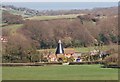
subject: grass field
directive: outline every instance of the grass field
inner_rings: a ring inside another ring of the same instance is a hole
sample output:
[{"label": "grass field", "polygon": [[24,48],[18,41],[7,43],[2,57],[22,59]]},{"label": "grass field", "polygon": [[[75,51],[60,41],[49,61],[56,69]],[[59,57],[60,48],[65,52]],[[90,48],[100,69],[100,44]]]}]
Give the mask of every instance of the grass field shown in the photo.
[{"label": "grass field", "polygon": [[16,34],[16,30],[22,27],[24,25],[22,24],[14,24],[6,26],[2,27],[4,28],[7,28],[11,29],[10,32],[10,34]]},{"label": "grass field", "polygon": [[[73,50],[77,52],[80,52],[84,53],[89,52],[95,49],[97,47],[93,46],[90,46],[92,47],[85,47],[71,48],[66,48],[63,50]],[[112,48],[116,50],[117,48],[118,50],[118,46],[116,45],[106,45],[108,46],[104,46],[97,48],[103,51],[108,50]],[[42,52],[47,51],[54,52],[55,52],[56,49],[41,49],[37,51]]]},{"label": "grass field", "polygon": [[31,67],[3,67],[3,80],[117,80],[118,78],[118,69],[106,68],[101,68],[101,65],[70,65],[68,66],[47,66]]},{"label": "grass field", "polygon": [[28,18],[26,19],[35,20],[50,20],[55,19],[68,18],[75,18],[80,14],[71,14],[67,15],[61,15],[49,16],[36,16]]}]

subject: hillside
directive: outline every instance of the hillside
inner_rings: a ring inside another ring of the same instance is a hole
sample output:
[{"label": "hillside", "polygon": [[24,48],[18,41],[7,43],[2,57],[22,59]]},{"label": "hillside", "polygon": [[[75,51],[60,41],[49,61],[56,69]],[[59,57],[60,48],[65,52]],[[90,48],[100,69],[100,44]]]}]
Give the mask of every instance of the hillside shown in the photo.
[{"label": "hillside", "polygon": [[[63,10],[56,10],[58,11],[49,10],[41,11],[33,10],[26,8],[19,8],[12,6],[3,6],[1,10],[3,11],[2,14],[2,34],[1,38],[3,43],[2,46],[3,50],[2,52],[3,58],[3,62],[30,62],[35,61],[39,58],[42,59],[44,55],[48,54],[48,52],[40,53],[42,52],[38,53],[37,51],[48,49],[55,49],[57,45],[59,39],[61,40],[64,46],[64,48],[70,48],[78,50],[76,51],[87,52],[98,47],[111,45],[115,44],[115,45],[119,43],[120,41],[120,37],[118,34],[118,22],[117,7],[103,8],[96,8],[88,10],[67,10],[69,11]],[[108,46],[107,49],[102,48],[105,50],[108,50]],[[86,47],[81,49],[80,47]]]},{"label": "hillside", "polygon": [[27,18],[25,17],[29,17],[37,15],[37,14],[39,11],[26,8],[21,7],[17,7],[10,5],[2,5],[2,8],[0,10],[2,10],[4,12],[8,12],[14,15],[22,15],[20,16]]},{"label": "hillside", "polygon": [[[90,41],[90,43],[93,42],[97,39],[98,40],[100,36],[104,37],[103,41],[107,41],[103,43],[108,44],[112,42],[114,43],[115,42],[116,44],[117,26],[117,7],[103,8],[96,8],[89,10],[70,10],[66,11],[64,10],[48,11],[44,11],[44,16],[43,14],[42,16],[43,12],[26,8],[16,8],[18,7],[4,5],[1,10],[3,10],[3,16],[2,20],[3,24],[3,27],[9,27],[9,25],[20,24],[24,24],[18,29],[21,33],[21,29],[23,32],[27,30],[27,32],[23,33],[25,37],[33,37],[26,33],[29,31],[32,35],[33,35],[37,34],[33,31],[34,32],[30,32],[33,29],[38,31],[38,34],[33,38],[41,37],[37,35],[41,35],[39,33],[40,33],[39,29],[44,29],[44,30],[47,34],[49,32],[50,34],[47,35],[51,35],[55,42],[59,39],[65,39],[69,40],[70,39],[74,41],[74,40],[83,41],[81,42],[85,44],[89,44],[89,43],[85,43]],[[26,14],[30,12],[29,17],[25,18],[22,16]],[[55,31],[59,33],[57,33],[55,35]],[[3,30],[3,35],[5,35],[4,32]],[[46,29],[50,29],[46,32],[47,31]],[[78,31],[78,34],[75,33]],[[75,35],[79,35],[79,37],[77,36]],[[47,37],[49,36],[45,36],[45,38]],[[59,31],[56,30],[60,29]],[[44,35],[43,33],[41,36]],[[112,22],[112,24],[109,23]],[[37,38],[36,41],[38,41]],[[62,11],[62,13],[60,12]],[[13,27],[12,29],[14,29]],[[82,32],[81,30],[82,28]],[[23,13],[24,12],[26,13]],[[24,14],[21,14],[22,13]],[[54,14],[51,14],[52,13]],[[61,33],[60,31],[61,30]],[[113,33],[110,33],[111,32]],[[113,39],[115,40],[112,40]]]}]

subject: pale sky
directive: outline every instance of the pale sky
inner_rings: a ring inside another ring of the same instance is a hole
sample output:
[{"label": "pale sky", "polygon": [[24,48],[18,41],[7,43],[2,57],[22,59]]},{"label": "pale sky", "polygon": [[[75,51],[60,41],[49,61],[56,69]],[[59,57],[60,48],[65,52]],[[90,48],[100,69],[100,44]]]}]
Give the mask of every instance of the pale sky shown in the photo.
[{"label": "pale sky", "polygon": [[63,10],[78,9],[87,9],[98,8],[113,7],[118,6],[118,3],[116,2],[3,2],[3,5],[12,5],[16,7],[23,7],[32,9],[41,10]]},{"label": "pale sky", "polygon": [[119,2],[119,0],[3,0],[0,2]]}]

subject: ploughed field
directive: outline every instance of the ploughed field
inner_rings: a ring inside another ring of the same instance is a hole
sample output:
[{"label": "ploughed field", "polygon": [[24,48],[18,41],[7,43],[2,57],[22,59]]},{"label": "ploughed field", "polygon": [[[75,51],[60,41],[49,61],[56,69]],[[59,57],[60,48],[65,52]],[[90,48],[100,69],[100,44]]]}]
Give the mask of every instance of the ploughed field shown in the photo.
[{"label": "ploughed field", "polygon": [[101,65],[56,65],[52,66],[38,66],[34,67],[36,66],[29,67],[31,66],[21,67],[3,67],[2,70],[3,75],[2,76],[3,80],[117,80],[118,78],[118,69],[108,68],[101,68]]}]

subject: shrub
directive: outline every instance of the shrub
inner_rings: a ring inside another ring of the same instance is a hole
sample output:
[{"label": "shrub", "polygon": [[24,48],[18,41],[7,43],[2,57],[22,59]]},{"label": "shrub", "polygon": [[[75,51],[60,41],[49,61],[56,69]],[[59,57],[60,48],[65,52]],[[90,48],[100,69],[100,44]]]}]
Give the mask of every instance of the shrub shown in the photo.
[{"label": "shrub", "polygon": [[117,64],[118,66],[118,53],[115,53],[109,56],[104,59],[105,61],[106,66],[107,65],[112,64]]},{"label": "shrub", "polygon": [[102,33],[100,33],[98,39],[99,37],[99,41],[104,43],[107,44],[108,44],[108,38]]},{"label": "shrub", "polygon": [[115,43],[117,43],[117,37],[115,35],[111,34],[109,34],[112,42]]}]

